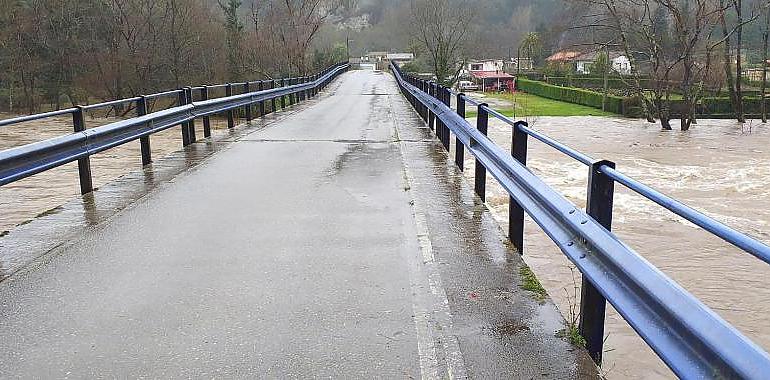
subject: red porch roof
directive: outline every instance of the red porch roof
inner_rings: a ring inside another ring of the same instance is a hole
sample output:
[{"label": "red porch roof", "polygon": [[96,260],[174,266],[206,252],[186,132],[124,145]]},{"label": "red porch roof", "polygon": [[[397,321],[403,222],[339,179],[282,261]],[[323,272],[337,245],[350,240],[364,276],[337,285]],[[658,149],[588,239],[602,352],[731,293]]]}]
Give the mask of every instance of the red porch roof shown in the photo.
[{"label": "red porch roof", "polygon": [[511,75],[501,71],[471,71],[470,73],[474,78],[479,79],[514,79],[515,77]]}]

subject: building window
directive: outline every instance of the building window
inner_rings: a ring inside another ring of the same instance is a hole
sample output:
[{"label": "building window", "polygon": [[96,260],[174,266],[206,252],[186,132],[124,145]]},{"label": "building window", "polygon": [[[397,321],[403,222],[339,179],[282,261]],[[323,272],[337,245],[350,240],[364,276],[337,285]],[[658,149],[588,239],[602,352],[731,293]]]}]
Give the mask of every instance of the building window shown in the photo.
[{"label": "building window", "polygon": [[483,65],[481,64],[471,64],[471,70],[474,71],[481,71],[483,69]]}]

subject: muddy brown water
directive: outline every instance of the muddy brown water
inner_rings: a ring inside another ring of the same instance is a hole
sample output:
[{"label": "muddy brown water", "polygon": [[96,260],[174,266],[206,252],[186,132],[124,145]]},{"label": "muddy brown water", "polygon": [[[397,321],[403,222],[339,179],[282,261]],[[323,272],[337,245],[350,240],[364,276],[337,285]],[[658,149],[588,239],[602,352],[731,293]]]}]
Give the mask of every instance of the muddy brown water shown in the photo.
[{"label": "muddy brown water", "polygon": [[[739,230],[744,231],[764,242],[770,242],[770,147],[770,129],[758,123],[739,125],[732,121],[701,120],[690,132],[662,132],[657,125],[635,120],[594,117],[541,117],[529,121],[533,127],[591,156],[615,161],[621,171],[674,197]],[[613,229],[618,236],[653,264],[688,290],[764,349],[770,349],[770,267],[619,185],[616,189]],[[77,164],[69,164],[0,188],[0,231],[5,231],[78,195]],[[674,376],[611,307],[608,318],[604,372],[608,378],[664,379]],[[572,306],[579,303],[573,287],[580,279],[567,260],[533,222],[527,221],[525,257],[566,318],[570,319]],[[576,205],[585,207],[587,168],[550,148],[530,139],[529,165],[532,170]],[[70,133],[71,121],[67,116],[0,128],[0,150]],[[138,141],[92,156],[92,166],[95,186],[100,186],[140,166],[139,145]],[[181,134],[178,127],[152,136],[153,157],[160,157],[181,148]],[[490,178],[488,185],[488,202],[503,229],[507,228],[507,194]],[[510,143],[510,126],[490,119],[490,136],[506,149]],[[91,128],[117,119],[89,118]],[[473,175],[472,159],[467,155],[466,175],[471,182]],[[214,120],[215,134],[226,127],[221,120]],[[3,119],[11,116],[0,114]]]},{"label": "muddy brown water", "polygon": [[[10,230],[15,226],[56,207],[79,195],[79,184],[77,163],[70,163],[16,182],[0,187],[0,207],[3,211],[0,215],[0,233]],[[0,151],[11,148],[67,134],[72,132],[72,118],[67,115],[7,126],[0,127]],[[140,146],[138,140],[92,156],[91,165],[94,187],[99,187],[131,171],[141,168],[141,159]],[[150,136],[153,158],[161,157],[182,148],[181,130],[178,126]],[[118,121],[118,118],[105,118],[96,116],[86,117],[86,125],[90,128]],[[212,134],[223,133],[226,129],[226,122],[218,118],[212,118]],[[199,120],[196,124],[197,136],[203,137],[202,125]],[[0,113],[0,120],[16,116]]]},{"label": "muddy brown water", "polygon": [[[528,121],[534,128],[593,157],[615,161],[619,170],[717,219],[766,243],[770,243],[770,128],[755,122],[742,125],[730,120],[702,120],[689,132],[661,131],[658,125],[636,120],[595,117],[540,117]],[[770,266],[715,237],[620,185],[616,185],[613,231],[647,260],[673,279],[766,350],[770,348]],[[675,377],[618,314],[615,310],[608,311],[603,372],[609,379],[664,379]],[[579,301],[579,291],[575,292],[575,283],[579,284],[579,274],[545,234],[529,219],[525,231],[525,258],[568,320]],[[530,138],[528,160],[530,169],[580,208],[585,206],[588,168],[536,140]],[[487,201],[501,225],[507,232],[508,194],[491,178],[487,185]],[[490,119],[490,135],[495,142],[508,149],[511,141],[510,126]],[[473,160],[467,157],[466,174],[469,181],[473,180]]]}]

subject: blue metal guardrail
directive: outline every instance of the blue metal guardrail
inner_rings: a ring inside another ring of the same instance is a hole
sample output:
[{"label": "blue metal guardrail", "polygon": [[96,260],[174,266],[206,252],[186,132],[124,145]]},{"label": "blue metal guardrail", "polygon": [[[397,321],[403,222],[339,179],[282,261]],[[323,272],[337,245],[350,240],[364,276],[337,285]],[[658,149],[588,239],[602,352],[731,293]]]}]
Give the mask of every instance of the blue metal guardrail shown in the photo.
[{"label": "blue metal guardrail", "polygon": [[[195,118],[202,118],[205,138],[210,136],[210,115],[226,113],[229,129],[235,126],[235,110],[243,108],[247,121],[252,120],[252,109],[258,102],[259,116],[267,115],[265,102],[271,102],[270,112],[277,109],[277,101],[281,102],[281,108],[314,96],[334,78],[349,68],[349,63],[340,63],[310,77],[281,79],[277,81],[262,81],[210,86],[192,87],[149,95],[21,117],[0,121],[0,127],[28,121],[69,114],[73,117],[74,133],[10,149],[0,152],[0,186],[7,184],[73,161],[78,161],[81,192],[85,194],[93,191],[89,156],[138,139],[141,143],[142,162],[144,166],[151,162],[149,135],[178,125],[182,126],[182,138],[184,147],[196,141],[194,122]],[[85,128],[84,111],[131,103],[135,103],[138,116],[102,126],[89,129]],[[177,106],[156,112],[148,112],[148,100],[165,96],[178,96]],[[209,99],[209,89],[225,88],[225,97]],[[241,87],[243,94],[233,95],[234,87]],[[193,101],[193,91],[200,92],[199,101]]]},{"label": "blue metal guardrail", "polygon": [[[475,192],[485,199],[486,172],[490,173],[510,195],[509,236],[514,246],[522,253],[523,245],[524,211],[532,218],[581,272],[582,280],[579,331],[586,340],[586,348],[597,363],[601,362],[606,301],[610,302],[614,307],[675,374],[682,378],[738,378],[757,379],[770,377],[770,356],[706,306],[625,244],[611,232],[612,206],[615,182],[621,184],[767,263],[770,263],[770,247],[722,224],[669,197],[619,172],[611,161],[596,160],[528,127],[524,121],[514,122],[498,112],[460,93],[454,93],[457,100],[457,113],[450,106],[451,90],[431,82],[405,75],[392,63],[391,68],[404,95],[430,127],[447,151],[451,132],[456,136],[456,163],[462,171],[465,148],[475,157]],[[587,211],[583,212],[526,168],[527,142],[529,135],[589,167]],[[487,137],[489,114],[514,127],[511,152],[506,152]],[[478,108],[477,124],[475,129],[465,119],[466,102]]]}]

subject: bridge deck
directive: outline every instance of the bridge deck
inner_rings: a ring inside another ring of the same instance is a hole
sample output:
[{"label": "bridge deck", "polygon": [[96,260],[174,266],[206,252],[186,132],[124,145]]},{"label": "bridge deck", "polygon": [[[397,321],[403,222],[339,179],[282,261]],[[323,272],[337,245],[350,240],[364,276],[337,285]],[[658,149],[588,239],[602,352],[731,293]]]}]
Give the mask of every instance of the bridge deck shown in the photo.
[{"label": "bridge deck", "polygon": [[519,287],[520,258],[503,243],[503,235],[486,210],[399,94],[391,77],[385,73],[351,72],[342,76],[323,94],[264,129],[257,130],[145,196],[76,239],[49,252],[46,259],[0,283],[0,377],[268,377],[373,377],[406,378],[471,377],[560,378],[593,377],[596,372],[585,354],[554,336],[564,323],[550,301],[539,303]]}]

